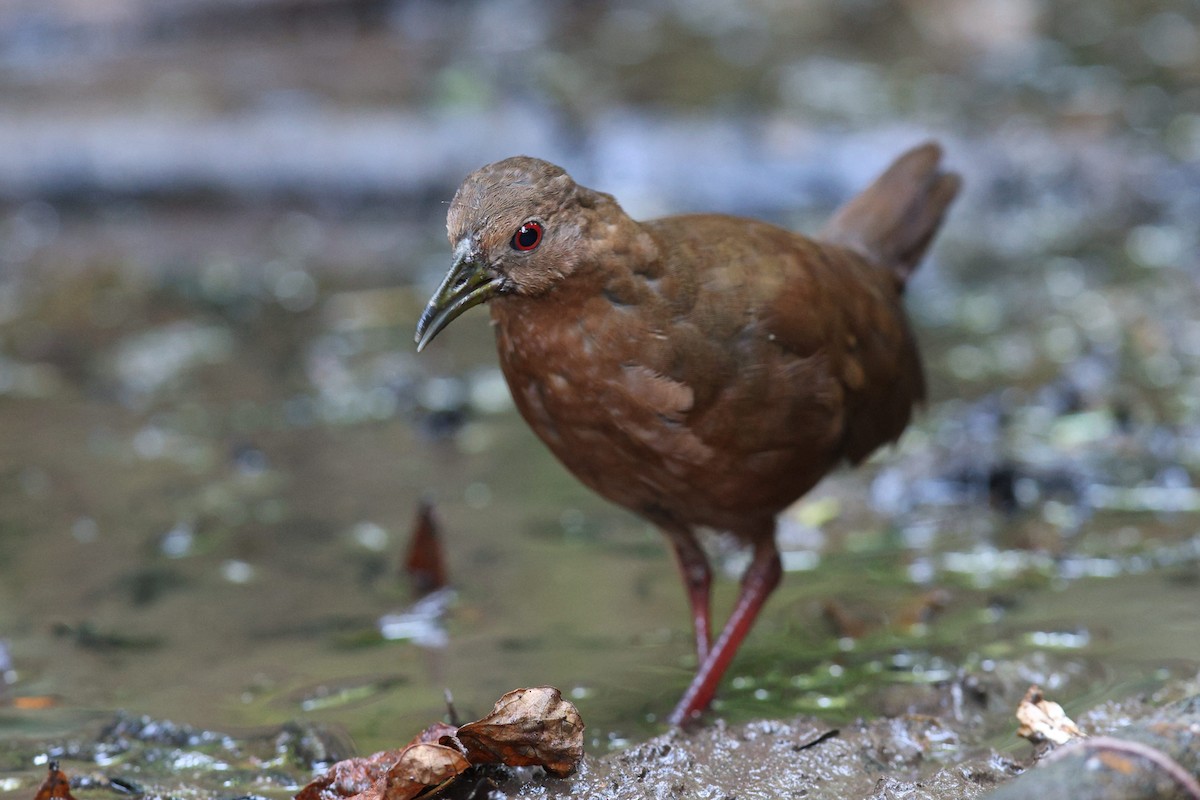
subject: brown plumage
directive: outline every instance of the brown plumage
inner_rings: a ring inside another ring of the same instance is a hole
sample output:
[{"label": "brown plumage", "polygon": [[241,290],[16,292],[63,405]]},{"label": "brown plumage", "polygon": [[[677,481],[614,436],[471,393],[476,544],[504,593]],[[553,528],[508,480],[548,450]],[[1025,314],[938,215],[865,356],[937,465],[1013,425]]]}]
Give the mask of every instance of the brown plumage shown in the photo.
[{"label": "brown plumage", "polygon": [[[543,442],[585,485],[656,524],[675,548],[692,608],[700,670],[670,719],[677,724],[707,708],[721,676],[781,573],[773,535],[775,516],[843,460],[855,464],[902,432],[925,391],[919,356],[900,301],[905,283],[922,258],[959,186],[958,176],[939,170],[940,148],[931,142],[905,153],[871,186],[840,209],[815,239],[757,221],[721,215],[688,215],[638,222],[627,216],[611,196],[577,185],[561,168],[535,158],[515,157],[483,167],[466,178],[451,203],[447,227],[456,262],[417,324],[418,350],[465,309],[489,300],[501,365],[520,413]],[[709,645],[709,565],[695,535],[700,526],[727,531],[755,550],[733,612],[717,643]]]}]

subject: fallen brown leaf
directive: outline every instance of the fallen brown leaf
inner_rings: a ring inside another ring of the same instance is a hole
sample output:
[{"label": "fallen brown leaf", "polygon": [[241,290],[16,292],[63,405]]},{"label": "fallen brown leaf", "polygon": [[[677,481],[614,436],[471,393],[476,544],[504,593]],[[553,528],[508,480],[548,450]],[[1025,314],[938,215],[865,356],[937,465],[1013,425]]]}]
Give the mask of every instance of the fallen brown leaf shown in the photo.
[{"label": "fallen brown leaf", "polygon": [[61,699],[52,695],[36,695],[34,696],[20,696],[12,697],[9,702],[13,708],[25,710],[41,710],[53,708],[61,704]]},{"label": "fallen brown leaf", "polygon": [[824,603],[823,612],[825,617],[840,638],[861,639],[880,630],[908,631],[919,625],[928,624],[951,600],[949,592],[939,588],[934,588],[918,595],[905,599],[902,605],[890,612],[881,611],[868,613],[852,609],[834,598]]},{"label": "fallen brown leaf", "polygon": [[1065,713],[1059,704],[1045,699],[1039,687],[1033,684],[1019,704],[1016,714],[1020,726],[1016,734],[1035,743],[1047,741],[1060,746],[1071,740],[1086,737]]},{"label": "fallen brown leaf", "polygon": [[378,752],[368,757],[342,760],[302,789],[294,800],[408,800],[432,797],[472,765],[500,763],[509,766],[541,766],[549,773],[563,778],[574,771],[582,757],[584,724],[576,708],[551,686],[510,691],[496,703],[491,713],[481,720],[459,727],[445,723],[434,723],[416,735],[404,749]]},{"label": "fallen brown leaf", "polygon": [[336,763],[323,774],[312,781],[295,796],[295,800],[335,800],[352,797],[365,793],[386,777],[390,769],[398,761],[402,751],[392,750],[378,752],[367,757],[346,759]]},{"label": "fallen brown leaf", "polygon": [[944,610],[951,600],[951,596],[949,592],[943,589],[935,587],[905,601],[898,611],[891,615],[890,626],[904,630],[928,623],[940,612]]},{"label": "fallen brown leaf", "polygon": [[69,788],[69,781],[65,773],[60,769],[57,761],[51,760],[48,765],[48,775],[35,796],[35,800],[74,800]]},{"label": "fallen brown leaf", "polygon": [[419,599],[447,585],[447,576],[439,533],[439,527],[435,518],[431,501],[423,499],[420,503],[404,563],[404,568],[412,584],[414,596]]},{"label": "fallen brown leaf", "polygon": [[831,599],[824,604],[823,611],[825,618],[830,622],[839,638],[861,639],[870,631],[881,626],[880,620],[868,620],[862,615],[851,611],[846,605],[835,599]]},{"label": "fallen brown leaf", "polygon": [[466,758],[454,748],[428,742],[416,742],[400,750],[382,751],[368,757],[348,759],[337,763],[323,775],[313,781],[296,795],[296,800],[409,800],[425,793],[434,794],[445,784],[467,769],[470,765]]},{"label": "fallen brown leaf", "polygon": [[453,748],[434,743],[417,743],[404,748],[398,761],[388,772],[383,800],[409,800],[427,791],[433,794],[471,766],[466,757]]},{"label": "fallen brown leaf", "polygon": [[565,777],[574,771],[583,755],[583,722],[575,706],[562,698],[559,690],[551,686],[512,690],[498,700],[491,713],[480,720],[460,727],[455,738],[461,743],[471,763],[501,763],[511,766],[541,766],[552,775]]}]

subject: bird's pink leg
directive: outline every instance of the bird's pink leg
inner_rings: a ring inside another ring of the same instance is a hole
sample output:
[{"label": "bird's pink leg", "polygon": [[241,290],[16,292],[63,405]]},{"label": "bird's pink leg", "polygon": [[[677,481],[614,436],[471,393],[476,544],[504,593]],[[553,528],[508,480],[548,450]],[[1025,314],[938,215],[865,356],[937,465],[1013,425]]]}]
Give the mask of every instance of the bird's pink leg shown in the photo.
[{"label": "bird's pink leg", "polygon": [[702,662],[693,680],[669,718],[671,724],[680,725],[702,712],[709,706],[721,679],[768,597],[780,582],[782,571],[779,555],[772,538],[768,537],[757,543],[753,560],[743,576],[739,596],[729,619],[718,640]]},{"label": "bird's pink leg", "polygon": [[694,629],[698,664],[703,664],[708,656],[711,641],[710,610],[711,571],[706,555],[691,533],[685,530],[671,531],[669,536],[674,548],[690,607]]}]

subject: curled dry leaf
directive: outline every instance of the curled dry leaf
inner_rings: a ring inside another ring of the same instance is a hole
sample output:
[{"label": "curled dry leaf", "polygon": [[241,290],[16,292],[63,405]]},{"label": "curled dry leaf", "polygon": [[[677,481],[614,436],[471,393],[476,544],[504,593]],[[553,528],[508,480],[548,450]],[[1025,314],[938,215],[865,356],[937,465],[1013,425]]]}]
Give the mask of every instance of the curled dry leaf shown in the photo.
[{"label": "curled dry leaf", "polygon": [[[432,797],[469,767],[479,764],[501,763],[510,766],[542,766],[549,774],[564,777],[574,771],[582,757],[584,724],[576,708],[553,687],[514,690],[503,696],[485,718],[460,727],[436,722],[421,732],[404,748],[338,762],[294,796],[296,800],[411,800],[418,797]],[[36,800],[50,800],[50,796]]]},{"label": "curled dry leaf", "polygon": [[337,763],[322,776],[312,782],[296,795],[296,800],[409,800],[427,792],[431,794],[471,766],[465,757],[455,749],[434,743],[416,742],[398,751],[384,751],[365,758],[348,759]]},{"label": "curled dry leaf", "polygon": [[498,700],[491,713],[480,720],[459,727],[456,739],[462,744],[470,763],[501,763],[511,766],[541,766],[552,775],[564,777],[572,773],[582,758],[584,724],[575,706],[562,698],[559,690],[551,687],[512,690]]},{"label": "curled dry leaf", "polygon": [[1020,703],[1016,712],[1017,719],[1021,724],[1016,734],[1035,743],[1048,741],[1060,746],[1073,739],[1086,737],[1065,713],[1059,704],[1045,699],[1039,687],[1033,684]]},{"label": "curled dry leaf", "polygon": [[401,751],[392,750],[379,752],[367,757],[347,759],[336,763],[323,774],[311,782],[295,796],[295,800],[338,800],[352,797],[365,793],[385,778],[393,765],[398,761]]},{"label": "curled dry leaf", "polygon": [[48,766],[48,775],[35,796],[35,800],[74,800],[69,788],[69,781],[65,773],[60,769],[57,761],[51,760]]},{"label": "curled dry leaf", "polygon": [[823,612],[826,619],[832,626],[839,637],[859,639],[880,630],[897,630],[906,631],[920,625],[927,624],[946,607],[951,598],[949,592],[939,588],[935,588],[907,599],[894,611],[887,613],[863,613],[835,600],[830,600],[824,605]]},{"label": "curled dry leaf", "polygon": [[470,764],[464,756],[453,748],[434,743],[417,743],[404,748],[398,761],[388,772],[383,800],[409,800],[429,790],[437,792],[437,788],[450,781],[469,768]]},{"label": "curled dry leaf", "polygon": [[412,584],[414,597],[418,599],[445,587],[447,583],[447,572],[440,537],[439,527],[435,518],[432,502],[424,498],[419,506],[404,562],[404,569]]},{"label": "curled dry leaf", "polygon": [[890,622],[892,627],[906,630],[929,622],[949,605],[952,595],[946,590],[935,587],[905,601],[898,611],[891,616]]},{"label": "curled dry leaf", "polygon": [[825,618],[834,628],[839,638],[861,639],[871,630],[880,627],[880,622],[876,620],[870,620],[862,615],[850,610],[846,605],[836,600],[830,600],[824,604],[823,611]]}]

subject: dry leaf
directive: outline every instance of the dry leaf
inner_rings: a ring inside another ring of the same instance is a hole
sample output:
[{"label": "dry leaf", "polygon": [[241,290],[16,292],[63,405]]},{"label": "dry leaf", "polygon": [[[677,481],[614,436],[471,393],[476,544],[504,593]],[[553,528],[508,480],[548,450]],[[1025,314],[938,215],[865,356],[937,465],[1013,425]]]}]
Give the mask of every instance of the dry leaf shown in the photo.
[{"label": "dry leaf", "polygon": [[405,559],[404,568],[412,584],[415,597],[418,599],[447,586],[446,570],[439,533],[439,527],[434,516],[432,503],[425,498],[420,504]]},{"label": "dry leaf", "polygon": [[844,638],[861,639],[880,630],[907,631],[917,626],[928,624],[949,602],[950,594],[943,589],[936,588],[906,599],[899,607],[890,612],[879,611],[867,614],[854,610],[837,600],[828,600],[823,609],[824,617],[830,622],[838,636]]},{"label": "dry leaf", "polygon": [[409,800],[429,790],[434,793],[443,785],[452,780],[471,766],[467,759],[454,748],[432,743],[418,743],[406,747],[401,753],[400,759],[388,772],[383,800]]},{"label": "dry leaf", "polygon": [[829,600],[824,605],[823,612],[826,619],[831,623],[839,638],[861,639],[871,630],[879,627],[879,621],[869,621],[862,615],[854,612],[838,600]]},{"label": "dry leaf", "polygon": [[462,744],[471,763],[501,763],[511,766],[541,766],[552,775],[564,777],[572,773],[582,758],[584,724],[575,706],[562,698],[559,690],[551,687],[512,690],[497,701],[491,713],[480,720],[459,727],[456,739]]},{"label": "dry leaf", "polygon": [[69,789],[69,781],[65,773],[59,769],[59,762],[51,760],[48,766],[48,775],[35,796],[35,800],[74,800]]},{"label": "dry leaf", "polygon": [[891,615],[890,627],[904,630],[927,624],[940,612],[946,608],[951,599],[950,593],[943,589],[935,587],[905,601],[898,611]]},{"label": "dry leaf", "polygon": [[349,759],[337,763],[295,795],[295,800],[408,800],[432,797],[467,769],[477,764],[501,763],[510,766],[541,766],[551,774],[562,777],[572,773],[581,759],[584,724],[576,708],[552,687],[513,690],[501,698],[487,717],[458,728],[445,723],[434,723],[421,732],[403,749],[376,753],[369,757]]},{"label": "dry leaf", "polygon": [[1047,741],[1060,745],[1077,738],[1086,737],[1065,713],[1059,704],[1045,699],[1038,686],[1032,685],[1020,703],[1016,712],[1017,719],[1021,724],[1017,732],[1018,735],[1035,743]]},{"label": "dry leaf", "polygon": [[465,757],[455,749],[434,743],[417,742],[397,751],[382,751],[365,758],[348,759],[337,763],[295,796],[297,800],[408,800],[427,792],[432,795],[443,785],[467,769],[470,765]]},{"label": "dry leaf", "polygon": [[311,782],[295,796],[295,800],[337,800],[356,796],[371,790],[376,784],[385,779],[390,769],[398,761],[402,751],[393,750],[378,752],[368,757],[347,759],[336,763],[323,774]]}]

